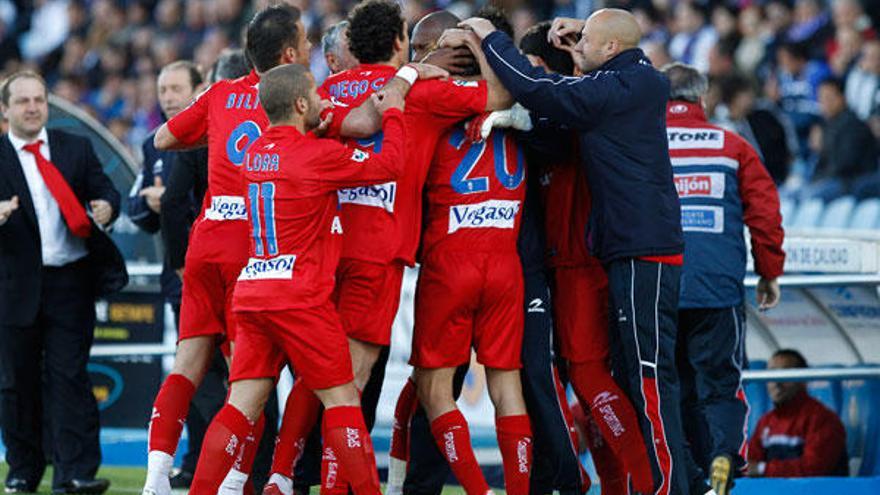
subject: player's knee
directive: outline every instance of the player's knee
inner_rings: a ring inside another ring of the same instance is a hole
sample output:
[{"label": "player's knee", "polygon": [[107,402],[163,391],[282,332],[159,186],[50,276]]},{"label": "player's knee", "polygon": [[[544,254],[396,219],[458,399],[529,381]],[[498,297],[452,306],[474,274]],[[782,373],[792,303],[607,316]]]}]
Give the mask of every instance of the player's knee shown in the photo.
[{"label": "player's knee", "polygon": [[504,370],[487,368],[487,383],[490,397],[495,407],[497,416],[517,415],[526,413],[525,405],[522,394],[522,390],[519,370]]},{"label": "player's knee", "polygon": [[175,357],[172,373],[183,375],[196,385],[200,383],[209,365],[214,350],[213,339],[209,337],[197,337],[183,340],[179,343]]},{"label": "player's knee", "polygon": [[341,385],[314,391],[315,395],[319,398],[325,408],[344,406],[360,406],[360,400],[359,395],[353,381]]},{"label": "player's knee", "polygon": [[448,409],[450,403],[454,406],[454,400],[452,386],[452,374],[454,370],[439,369],[437,370],[420,370],[414,375],[417,390],[417,394],[421,403],[431,415],[431,411],[436,411]]},{"label": "player's knee", "polygon": [[233,382],[230,387],[228,403],[239,411],[251,421],[256,421],[262,413],[271,391],[274,390],[274,382],[269,379],[256,379],[254,380],[244,380]]}]

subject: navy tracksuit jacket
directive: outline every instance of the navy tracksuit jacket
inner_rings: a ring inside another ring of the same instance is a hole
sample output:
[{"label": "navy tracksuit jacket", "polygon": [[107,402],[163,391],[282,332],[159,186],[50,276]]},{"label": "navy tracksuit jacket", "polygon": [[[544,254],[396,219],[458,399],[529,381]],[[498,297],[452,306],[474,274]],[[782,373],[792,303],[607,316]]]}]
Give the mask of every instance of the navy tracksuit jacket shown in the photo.
[{"label": "navy tracksuit jacket", "polygon": [[490,65],[508,91],[535,116],[579,131],[585,174],[589,181],[593,204],[588,232],[592,252],[604,263],[609,279],[612,359],[616,377],[637,410],[645,443],[652,465],[657,494],[688,494],[685,452],[679,405],[679,388],[675,362],[680,266],[644,259],[650,257],[682,255],[684,249],[679,202],[673,180],[667,142],[665,114],[670,82],[652,66],[639,48],[624,50],[599,68],[579,78],[551,74],[531,65],[505,33],[493,32],[481,44]]}]

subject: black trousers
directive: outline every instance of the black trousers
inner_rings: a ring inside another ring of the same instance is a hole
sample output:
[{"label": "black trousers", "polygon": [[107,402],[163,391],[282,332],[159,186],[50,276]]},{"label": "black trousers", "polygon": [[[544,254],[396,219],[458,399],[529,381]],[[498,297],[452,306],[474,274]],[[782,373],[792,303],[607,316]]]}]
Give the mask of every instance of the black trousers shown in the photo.
[{"label": "black trousers", "polygon": [[685,446],[680,409],[680,392],[675,360],[680,274],[681,268],[677,266],[631,259],[622,259],[611,262],[606,266],[609,282],[609,312],[611,335],[612,364],[616,378],[634,406],[651,464],[658,495],[687,495],[689,491],[686,466],[688,462]]},{"label": "black trousers", "polygon": [[45,266],[37,276],[43,277],[40,307],[35,323],[27,326],[12,326],[0,322],[0,421],[9,469],[8,478],[24,479],[36,486],[43,476],[47,455],[43,448],[43,422],[45,417],[51,439],[51,457],[54,468],[53,488],[75,479],[90,479],[94,477],[101,462],[98,409],[87,370],[87,365],[94,334],[95,312],[90,270],[84,260],[57,268]]},{"label": "black trousers", "polygon": [[[682,389],[682,416],[688,420],[684,422],[685,434],[697,466],[707,474],[712,458],[725,453],[733,458],[737,468],[744,467],[745,461],[740,454],[744,446],[747,411],[741,384],[742,370],[746,367],[745,344],[745,311],[742,305],[736,307],[696,309],[683,309],[679,311],[679,332],[677,346],[677,363]],[[700,477],[692,472],[691,478]]]},{"label": "black trousers", "polygon": [[576,447],[572,443],[562,408],[568,404],[561,404],[556,393],[556,373],[553,358],[553,324],[550,293],[547,277],[543,271],[525,275],[525,325],[522,349],[522,373],[523,393],[533,432],[533,466],[530,481],[530,493],[535,494],[551,493],[556,490],[563,494],[580,494],[583,482]]}]

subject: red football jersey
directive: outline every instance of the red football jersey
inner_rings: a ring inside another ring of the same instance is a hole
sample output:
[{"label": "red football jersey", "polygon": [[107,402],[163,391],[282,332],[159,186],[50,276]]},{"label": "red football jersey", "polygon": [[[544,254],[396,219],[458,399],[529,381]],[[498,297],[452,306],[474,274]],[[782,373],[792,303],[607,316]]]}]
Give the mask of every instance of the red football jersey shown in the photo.
[{"label": "red football jersey", "polygon": [[[441,135],[457,122],[484,111],[487,95],[486,83],[451,80],[417,81],[409,91],[404,114],[407,129],[406,162],[404,173],[400,180],[364,187],[339,190],[343,224],[346,229],[342,257],[385,263],[397,258],[409,264],[414,263],[421,225],[422,189],[435,146]],[[330,134],[337,135],[342,122],[350,110],[357,107],[394,77],[396,69],[390,66],[365,64],[327,78],[318,94],[334,103],[334,116]],[[381,132],[369,138],[348,143],[362,149],[378,151],[382,149],[383,137]]]},{"label": "red football jersey", "polygon": [[352,187],[392,180],[399,176],[403,167],[404,126],[401,111],[389,109],[383,118],[385,137],[382,153],[373,153],[348,147],[334,140],[316,138],[311,133],[303,135],[293,127],[272,127],[247,150],[244,166],[244,176],[247,190],[246,203],[251,234],[249,259],[236,284],[233,301],[235,311],[269,311],[316,306],[328,302],[334,287],[335,275],[341,251],[343,228],[338,215],[337,189],[345,187]]},{"label": "red football jersey", "polygon": [[590,192],[581,168],[579,156],[575,156],[565,162],[545,164],[540,179],[542,197],[544,205],[548,264],[550,267],[579,266],[597,261],[589,252],[587,244],[587,226],[591,205]]},{"label": "red football jersey", "polygon": [[446,133],[438,144],[426,183],[427,209],[425,227],[422,239],[422,255],[426,256],[438,249],[451,251],[515,253],[521,220],[521,211],[525,195],[525,162],[522,149],[510,133],[502,129],[495,129],[484,142],[472,143],[466,139],[463,124]]},{"label": "red football jersey", "polygon": [[199,217],[193,225],[187,256],[214,262],[243,262],[247,257],[247,217],[241,179],[241,167],[248,147],[257,139],[269,123],[259,102],[257,85],[260,77],[253,70],[249,75],[235,80],[218,81],[196,99],[190,106],[168,121],[168,130],[184,145],[193,145],[207,137],[208,151],[208,188]]}]

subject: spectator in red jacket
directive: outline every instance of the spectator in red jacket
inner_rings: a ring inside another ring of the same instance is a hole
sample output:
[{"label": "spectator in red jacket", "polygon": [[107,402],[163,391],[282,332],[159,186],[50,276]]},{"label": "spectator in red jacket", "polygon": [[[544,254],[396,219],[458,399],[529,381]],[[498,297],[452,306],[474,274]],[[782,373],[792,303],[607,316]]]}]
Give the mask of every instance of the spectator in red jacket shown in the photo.
[{"label": "spectator in red jacket", "polygon": [[[749,445],[748,462],[748,475],[758,477],[846,476],[848,472],[848,462],[846,450],[846,433],[842,423],[836,414],[808,395],[805,382],[770,382],[767,387],[775,408],[760,419]],[[768,369],[807,368],[806,360],[798,351],[786,349],[778,351],[770,358]]]}]

